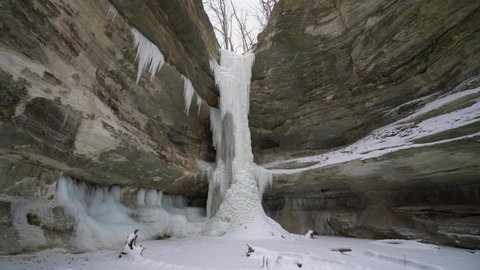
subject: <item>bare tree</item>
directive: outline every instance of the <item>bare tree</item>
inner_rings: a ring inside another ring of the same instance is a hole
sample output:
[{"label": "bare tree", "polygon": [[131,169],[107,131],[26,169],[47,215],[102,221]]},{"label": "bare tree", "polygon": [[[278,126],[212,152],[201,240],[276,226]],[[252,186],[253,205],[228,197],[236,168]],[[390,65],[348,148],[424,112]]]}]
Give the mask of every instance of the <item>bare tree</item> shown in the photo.
[{"label": "bare tree", "polygon": [[250,50],[255,42],[255,39],[253,35],[253,31],[254,29],[249,28],[247,24],[247,22],[250,18],[250,13],[240,10],[233,4],[232,0],[230,0],[230,4],[232,8],[233,16],[237,25],[238,29],[238,37],[240,38],[241,42],[241,47],[243,52]]},{"label": "bare tree", "polygon": [[255,16],[259,24],[261,25],[262,29],[265,28],[274,6],[280,0],[259,0],[259,7],[256,8],[256,11]]},{"label": "bare tree", "polygon": [[[259,5],[250,7],[254,11],[248,11],[239,8],[234,4],[234,0],[203,0],[205,8],[210,18],[220,44],[223,48],[232,51],[240,50],[244,52],[250,50],[255,43],[257,33],[264,28],[273,7],[279,0],[259,0]],[[257,23],[254,22],[256,18]]]},{"label": "bare tree", "polygon": [[213,27],[214,29],[221,38],[220,42],[222,47],[228,50],[233,51],[234,49],[232,40],[233,26],[232,20],[233,18],[233,13],[229,5],[223,0],[205,0],[204,3],[206,10],[210,13],[210,17],[212,21]]}]

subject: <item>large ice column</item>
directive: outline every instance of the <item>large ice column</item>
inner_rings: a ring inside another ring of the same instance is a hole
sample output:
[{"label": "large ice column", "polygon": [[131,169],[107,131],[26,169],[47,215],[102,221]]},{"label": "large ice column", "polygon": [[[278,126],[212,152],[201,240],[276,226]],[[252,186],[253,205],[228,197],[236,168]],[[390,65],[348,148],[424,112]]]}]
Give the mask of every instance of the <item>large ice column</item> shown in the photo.
[{"label": "large ice column", "polygon": [[261,204],[262,193],[266,185],[271,184],[272,176],[268,171],[256,165],[253,161],[250,133],[248,122],[250,82],[251,78],[251,69],[254,59],[254,53],[248,53],[241,56],[228,51],[222,51],[220,65],[211,60],[211,66],[215,76],[215,80],[220,92],[219,109],[211,109],[211,123],[214,145],[217,151],[216,167],[210,178],[207,206],[207,215],[210,219],[209,224],[210,233],[221,234],[256,223],[259,219],[263,220],[267,219]]}]

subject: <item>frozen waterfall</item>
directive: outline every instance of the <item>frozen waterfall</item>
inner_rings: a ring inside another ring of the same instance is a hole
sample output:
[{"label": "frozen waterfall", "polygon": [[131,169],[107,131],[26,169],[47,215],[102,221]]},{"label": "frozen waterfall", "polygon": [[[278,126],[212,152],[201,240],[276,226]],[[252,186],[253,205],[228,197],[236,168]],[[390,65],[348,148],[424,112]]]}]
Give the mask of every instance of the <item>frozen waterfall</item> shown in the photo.
[{"label": "frozen waterfall", "polygon": [[272,177],[271,173],[253,162],[250,133],[248,122],[250,82],[251,78],[251,69],[254,59],[254,54],[237,55],[229,51],[222,50],[220,65],[212,60],[210,64],[214,74],[216,83],[220,91],[219,109],[211,108],[211,124],[213,136],[213,142],[217,152],[216,166],[209,180],[209,190],[207,204],[207,215],[210,219],[207,225],[208,233],[214,235],[221,235],[228,232],[238,232],[238,229],[245,229],[251,234],[254,230],[256,235],[280,236],[287,233],[279,225],[265,215],[261,202],[263,191],[267,185],[271,185]]}]

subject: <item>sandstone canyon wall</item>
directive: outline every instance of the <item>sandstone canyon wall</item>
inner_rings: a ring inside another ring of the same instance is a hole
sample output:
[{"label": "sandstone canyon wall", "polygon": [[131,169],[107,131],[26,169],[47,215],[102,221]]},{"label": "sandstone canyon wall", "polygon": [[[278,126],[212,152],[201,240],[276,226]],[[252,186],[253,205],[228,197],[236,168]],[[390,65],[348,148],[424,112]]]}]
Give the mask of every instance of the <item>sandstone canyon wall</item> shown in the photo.
[{"label": "sandstone canyon wall", "polygon": [[[255,159],[276,173],[273,186],[264,196],[264,209],[290,232],[300,233],[313,228],[321,233],[372,238],[407,238],[471,248],[480,248],[480,118],[478,106],[480,95],[480,2],[471,0],[456,1],[282,0],[274,7],[272,16],[255,49],[249,118]],[[196,167],[198,160],[213,161],[215,157],[208,124],[209,106],[217,106],[218,93],[209,69],[209,58],[218,58],[218,45],[200,0],[170,1],[91,0],[79,1],[57,0],[5,0],[0,5],[0,241],[14,244],[1,246],[0,253],[17,253],[51,247],[68,247],[75,222],[56,201],[56,183],[61,173],[104,188],[115,184],[123,188],[123,204],[133,205],[138,188],[148,188],[205,200],[208,187]],[[151,80],[147,71],[136,84],[137,64],[132,31],[134,27],[163,52],[165,64]],[[190,79],[203,104],[199,109],[195,101],[187,116],[184,105],[184,77]]]},{"label": "sandstone canyon wall", "polygon": [[[55,185],[60,174],[65,174],[87,182],[107,187],[113,184],[124,187],[124,200],[129,204],[138,188],[151,188],[177,194],[205,197],[207,182],[194,182],[197,176],[196,159],[214,160],[208,121],[208,104],[215,107],[218,93],[209,70],[209,58],[218,58],[218,47],[211,25],[200,1],[97,1],[34,0],[20,1],[10,0],[1,2],[0,15],[0,146],[1,241],[10,245],[2,245],[2,252],[12,253],[65,244],[74,224],[55,203]],[[146,71],[136,85],[137,65],[132,31],[135,27],[163,52],[166,63],[153,78]],[[203,101],[200,109],[193,104],[189,114],[185,113],[183,92],[184,81],[183,76],[190,80]],[[32,208],[29,213],[14,213],[22,205],[22,209]]]},{"label": "sandstone canyon wall", "polygon": [[[275,6],[272,17],[256,48],[256,61],[253,68],[250,121],[255,159],[279,172],[274,179],[274,186],[265,197],[264,205],[276,220],[291,231],[302,233],[308,229],[349,236],[375,238],[421,238],[433,242],[479,248],[480,156],[478,109],[479,90],[462,91],[479,87],[480,59],[480,3],[476,1],[422,1],[284,0]],[[439,126],[451,120],[452,114],[470,109],[466,125],[454,125],[421,138],[412,136],[428,123]],[[380,146],[392,138],[405,139],[411,147],[388,151],[393,145]],[[437,99],[452,100],[452,94],[464,96],[425,113],[412,115],[419,110],[440,103]],[[369,147],[386,153],[370,157],[373,152],[357,150],[357,146],[363,147],[370,142]],[[319,159],[293,159],[323,154]],[[348,158],[353,153],[363,158]],[[271,163],[282,159],[291,161]],[[297,173],[289,174],[296,167]]]}]

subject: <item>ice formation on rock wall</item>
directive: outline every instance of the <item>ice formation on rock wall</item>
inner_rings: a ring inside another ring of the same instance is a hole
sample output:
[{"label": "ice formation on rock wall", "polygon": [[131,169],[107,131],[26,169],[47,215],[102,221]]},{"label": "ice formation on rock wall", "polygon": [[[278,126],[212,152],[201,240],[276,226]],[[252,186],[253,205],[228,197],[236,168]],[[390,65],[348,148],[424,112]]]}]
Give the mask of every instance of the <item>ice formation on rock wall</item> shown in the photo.
[{"label": "ice formation on rock wall", "polygon": [[113,247],[124,241],[126,236],[135,229],[141,229],[140,238],[149,239],[166,235],[177,236],[183,236],[189,233],[198,232],[202,229],[202,225],[205,220],[204,209],[188,207],[186,203],[180,203],[184,198],[176,196],[172,198],[168,194],[164,196],[162,192],[154,189],[139,189],[136,199],[136,206],[132,208],[126,207],[121,201],[123,192],[120,186],[104,187],[88,185],[84,182],[78,181],[63,175],[58,181],[57,190],[57,201],[66,208],[67,214],[75,218],[74,244],[79,248],[91,250],[96,248]]},{"label": "ice formation on rock wall", "polygon": [[253,237],[279,237],[287,234],[280,226],[266,216],[261,205],[261,197],[266,186],[271,184],[272,176],[268,171],[260,167],[253,162],[250,133],[248,122],[250,82],[251,76],[251,69],[254,59],[254,54],[237,55],[228,51],[221,51],[221,65],[210,59],[210,66],[214,73],[216,83],[220,90],[219,109],[211,108],[210,113],[211,127],[213,135],[213,143],[217,153],[216,166],[209,179],[209,189],[207,203],[207,216],[209,220],[207,226],[209,234],[220,235],[227,233],[232,236],[245,229]]},{"label": "ice formation on rock wall", "polygon": [[196,102],[198,113],[199,115],[200,113],[201,108],[203,101],[203,100],[196,92],[190,79],[182,75],[182,77],[184,81],[184,92],[183,90],[184,95],[184,99],[185,111],[188,116],[189,112],[194,97],[196,94]]},{"label": "ice formation on rock wall", "polygon": [[[135,28],[132,27],[131,31],[134,39],[134,47],[137,51],[135,61],[138,62],[136,82],[138,84],[144,71],[148,69],[150,76],[150,81],[152,81],[155,75],[161,68],[165,62],[164,56],[156,45],[154,44],[139,31]],[[199,115],[203,100],[196,92],[190,79],[183,75],[180,75],[184,81],[184,87],[183,91],[184,95],[185,112],[188,115],[193,99],[196,93],[197,97],[196,103]],[[118,16],[118,12],[113,5],[109,4],[109,8],[107,14],[107,21],[114,20]]]},{"label": "ice formation on rock wall", "polygon": [[213,145],[216,150],[219,150],[222,132],[222,120],[220,110],[216,108],[210,107],[210,128],[212,132],[212,139]]},{"label": "ice formation on rock wall", "polygon": [[107,22],[112,23],[115,21],[119,14],[117,9],[110,3],[108,3],[108,6],[106,20]]},{"label": "ice formation on rock wall", "polygon": [[137,51],[135,61],[138,61],[137,75],[136,82],[138,84],[142,74],[147,68],[151,76],[150,77],[151,82],[155,75],[161,68],[165,62],[164,56],[156,45],[154,44],[139,31],[135,28],[132,27],[131,31],[133,36],[134,42],[134,46]]},{"label": "ice formation on rock wall", "polygon": [[64,204],[68,213],[74,217],[76,221],[75,232],[75,244],[82,249],[91,249],[106,246],[113,246],[123,239],[130,231],[141,226],[128,215],[129,209],[122,205],[117,199],[118,198],[117,191],[112,192],[106,188],[89,186],[82,182],[78,182],[68,177],[61,177],[58,182],[57,193],[57,198],[60,203]]},{"label": "ice formation on rock wall", "polygon": [[182,75],[182,77],[184,81],[184,92],[183,90],[184,95],[185,111],[188,116],[189,111],[193,98],[195,91],[191,81],[186,77]]},{"label": "ice formation on rock wall", "polygon": [[[476,132],[471,134],[430,142],[422,143],[416,141],[425,137],[479,122],[480,116],[480,100],[477,96],[480,92],[480,87],[477,87],[457,92],[449,93],[428,103],[412,114],[406,117],[385,126],[379,128],[373,131],[365,137],[343,148],[333,151],[314,156],[275,161],[264,165],[268,168],[272,168],[289,163],[295,163],[300,164],[305,163],[318,162],[315,164],[293,169],[270,169],[275,174],[293,174],[316,169],[326,166],[350,161],[357,159],[363,160],[377,157],[397,151],[407,149],[451,142],[480,136],[480,132]],[[427,115],[447,105],[458,101],[465,98],[469,98],[470,102],[461,108],[438,115]],[[411,101],[396,108],[386,113],[390,113],[402,107],[422,99]]]},{"label": "ice formation on rock wall", "polygon": [[197,100],[196,102],[198,111],[197,113],[199,116],[201,108],[201,107],[204,101],[197,93]]}]

